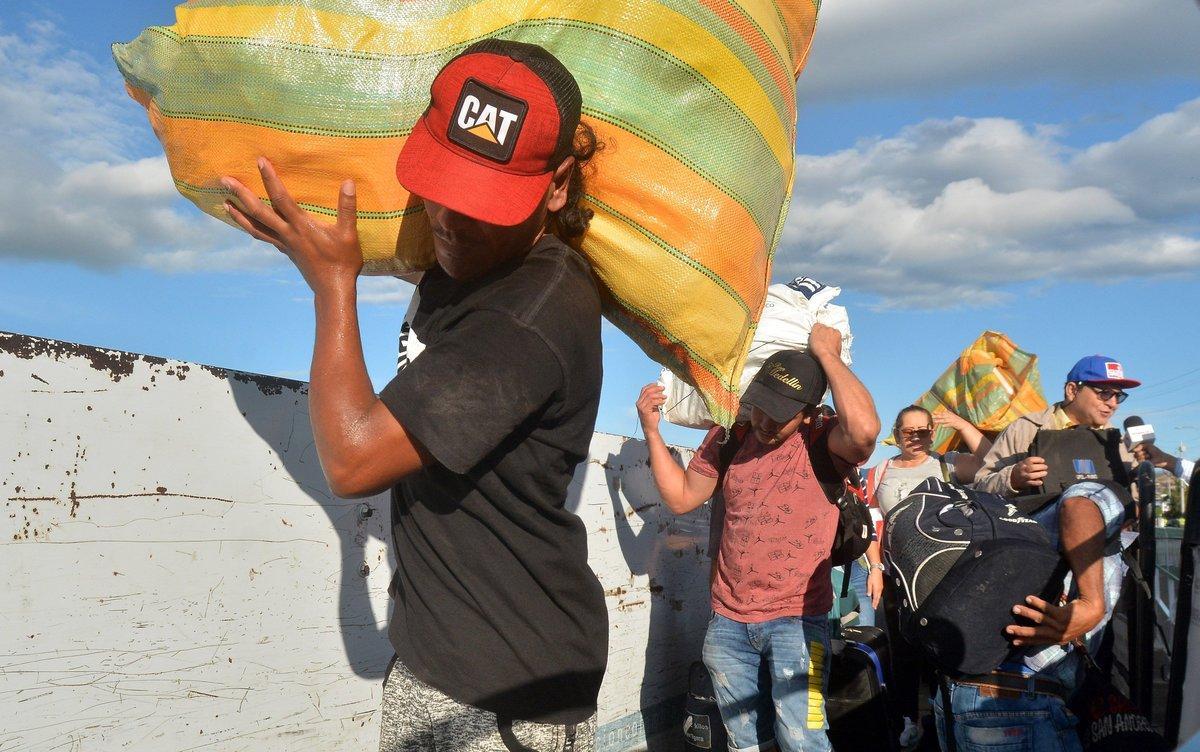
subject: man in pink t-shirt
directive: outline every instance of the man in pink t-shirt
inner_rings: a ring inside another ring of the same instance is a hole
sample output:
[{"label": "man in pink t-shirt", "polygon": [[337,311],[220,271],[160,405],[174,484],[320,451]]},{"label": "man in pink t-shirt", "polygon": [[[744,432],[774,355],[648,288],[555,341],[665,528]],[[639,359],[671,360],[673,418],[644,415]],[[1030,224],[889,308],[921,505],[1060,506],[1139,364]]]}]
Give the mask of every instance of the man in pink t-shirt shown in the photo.
[{"label": "man in pink t-shirt", "polygon": [[[847,469],[867,461],[881,426],[868,390],[840,360],[841,339],[837,331],[817,323],[812,330],[808,352],[784,351],[769,357],[741,398],[751,408],[749,425],[735,426],[732,440],[741,442],[724,474],[722,489],[726,508],[712,586],[712,617],[704,643],[704,662],[710,671],[723,721],[735,752],[781,749],[785,752],[829,751],[824,696],[830,655],[827,613],[831,607],[830,554],[838,517],[813,472],[811,452],[827,452],[835,464]],[[712,428],[686,470],[673,459],[659,432],[660,407],[665,401],[662,387],[652,384],[643,389],[636,405],[649,448],[651,470],[666,506],[679,515],[696,508],[714,495],[721,474],[719,455],[726,431]],[[828,387],[832,392],[837,415],[823,414],[820,405]]]}]

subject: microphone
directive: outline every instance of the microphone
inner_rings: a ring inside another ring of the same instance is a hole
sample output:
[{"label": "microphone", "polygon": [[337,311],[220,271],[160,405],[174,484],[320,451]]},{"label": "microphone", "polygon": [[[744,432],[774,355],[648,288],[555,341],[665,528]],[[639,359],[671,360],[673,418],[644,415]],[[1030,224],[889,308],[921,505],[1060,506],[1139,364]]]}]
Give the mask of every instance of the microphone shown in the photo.
[{"label": "microphone", "polygon": [[1154,429],[1151,424],[1147,424],[1140,416],[1132,415],[1123,420],[1123,426],[1125,430],[1124,442],[1127,449],[1131,449],[1135,445],[1141,443],[1153,443],[1155,439]]}]

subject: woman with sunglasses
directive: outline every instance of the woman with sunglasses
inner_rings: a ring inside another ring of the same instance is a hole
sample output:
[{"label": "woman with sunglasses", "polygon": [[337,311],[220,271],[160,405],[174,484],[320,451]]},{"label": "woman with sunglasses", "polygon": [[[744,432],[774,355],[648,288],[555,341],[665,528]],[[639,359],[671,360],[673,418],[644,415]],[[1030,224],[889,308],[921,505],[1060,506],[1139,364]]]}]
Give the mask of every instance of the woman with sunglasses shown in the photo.
[{"label": "woman with sunglasses", "polygon": [[[899,455],[885,460],[867,473],[867,494],[872,513],[879,528],[884,516],[924,480],[933,477],[965,484],[972,481],[991,443],[973,424],[950,411],[940,408],[935,414],[922,407],[911,405],[900,410],[893,424],[893,437],[900,451]],[[884,613],[892,649],[892,683],[898,708],[904,719],[904,727],[899,740],[902,747],[911,748],[920,740],[919,703],[920,662],[915,648],[908,647],[900,638],[894,585],[884,580]],[[957,431],[968,451],[937,454],[931,448],[935,426],[946,426]],[[852,586],[859,577],[852,576]],[[857,561],[853,566],[862,569]]]},{"label": "woman with sunglasses", "polygon": [[[885,460],[868,473],[867,485],[868,497],[884,516],[919,484],[929,477],[940,477],[948,481],[969,484],[982,464],[982,458],[991,447],[990,441],[971,423],[954,413],[943,409],[933,413],[922,407],[913,405],[903,408],[897,416],[893,428],[893,437],[900,451],[898,456]],[[954,451],[941,455],[931,451],[934,426],[945,426],[958,432],[967,451],[961,452]]]}]

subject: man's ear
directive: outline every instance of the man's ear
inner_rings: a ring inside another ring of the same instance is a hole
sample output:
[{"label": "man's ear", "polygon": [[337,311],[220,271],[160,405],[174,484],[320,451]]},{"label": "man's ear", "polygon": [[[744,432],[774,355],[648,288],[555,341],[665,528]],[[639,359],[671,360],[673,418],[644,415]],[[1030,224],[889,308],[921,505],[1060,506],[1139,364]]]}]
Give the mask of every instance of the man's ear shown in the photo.
[{"label": "man's ear", "polygon": [[1072,402],[1078,394],[1079,386],[1073,382],[1067,382],[1064,386],[1064,401],[1068,404]]},{"label": "man's ear", "polygon": [[574,156],[568,156],[555,171],[549,190],[549,196],[547,204],[547,210],[552,213],[560,210],[566,205],[571,174],[576,164]]}]

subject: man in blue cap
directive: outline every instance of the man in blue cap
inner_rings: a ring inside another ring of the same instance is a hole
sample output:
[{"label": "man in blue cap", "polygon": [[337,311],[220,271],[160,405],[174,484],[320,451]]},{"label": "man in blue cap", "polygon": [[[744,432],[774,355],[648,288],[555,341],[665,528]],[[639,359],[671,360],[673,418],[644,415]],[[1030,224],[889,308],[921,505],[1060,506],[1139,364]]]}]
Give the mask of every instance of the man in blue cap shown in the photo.
[{"label": "man in blue cap", "polygon": [[952,732],[958,748],[980,750],[1019,748],[1074,751],[1082,749],[1074,728],[1078,722],[1066,706],[1081,684],[1087,654],[1095,654],[1118,597],[1122,576],[1119,535],[1131,498],[1128,489],[1133,458],[1110,423],[1118,406],[1140,382],[1126,377],[1121,363],[1112,357],[1093,355],[1080,359],[1069,372],[1063,388],[1063,400],[1041,412],[1021,416],[999,435],[976,477],[975,488],[1015,499],[1011,514],[1016,514],[1017,504],[1042,525],[1071,570],[1070,584],[1060,602],[1050,603],[1031,593],[1023,603],[1008,606],[1023,622],[1005,628],[1014,650],[993,673],[947,682],[949,708],[940,691],[935,707],[939,735],[945,746],[946,710],[952,710]]}]

